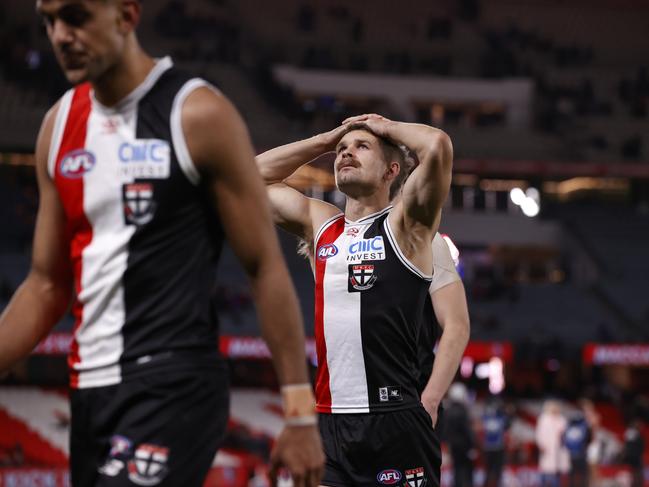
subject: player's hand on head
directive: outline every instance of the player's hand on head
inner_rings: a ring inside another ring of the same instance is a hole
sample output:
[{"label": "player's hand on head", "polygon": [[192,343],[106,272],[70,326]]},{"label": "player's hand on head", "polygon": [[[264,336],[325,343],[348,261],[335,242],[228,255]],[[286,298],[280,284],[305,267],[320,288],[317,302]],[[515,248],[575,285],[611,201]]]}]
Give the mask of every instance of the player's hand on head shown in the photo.
[{"label": "player's hand on head", "polygon": [[348,124],[364,122],[372,120],[375,121],[388,121],[390,120],[378,114],[360,114],[362,115],[353,116],[348,118],[343,121],[343,125]]},{"label": "player's hand on head", "polygon": [[324,141],[329,151],[334,151],[336,148],[336,146],[342,137],[346,134],[349,129],[350,124],[344,123],[327,132],[320,134],[320,136]]},{"label": "player's hand on head", "polygon": [[316,425],[307,426],[286,426],[280,434],[271,454],[271,468],[270,473],[272,485],[276,487],[281,468],[286,469],[291,475],[294,487],[317,487],[322,477],[325,459],[319,434]]},{"label": "player's hand on head", "polygon": [[343,123],[348,125],[357,124],[362,124],[378,136],[385,137],[389,137],[389,126],[392,122],[388,119],[380,115],[374,114],[365,114],[346,119]]}]

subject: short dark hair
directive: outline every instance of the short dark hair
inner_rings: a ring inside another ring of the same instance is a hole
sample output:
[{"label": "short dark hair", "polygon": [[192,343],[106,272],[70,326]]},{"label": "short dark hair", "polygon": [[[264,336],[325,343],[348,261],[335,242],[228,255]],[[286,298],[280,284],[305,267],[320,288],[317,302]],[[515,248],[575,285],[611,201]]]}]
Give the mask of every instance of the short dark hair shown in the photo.
[{"label": "short dark hair", "polygon": [[372,134],[379,140],[383,155],[387,163],[395,161],[399,164],[400,168],[399,173],[390,185],[389,196],[390,201],[394,199],[401,189],[405,181],[415,166],[415,160],[410,154],[409,148],[402,144],[398,144],[387,138],[379,135],[372,131],[363,121],[349,125],[347,132],[358,130],[363,130]]}]

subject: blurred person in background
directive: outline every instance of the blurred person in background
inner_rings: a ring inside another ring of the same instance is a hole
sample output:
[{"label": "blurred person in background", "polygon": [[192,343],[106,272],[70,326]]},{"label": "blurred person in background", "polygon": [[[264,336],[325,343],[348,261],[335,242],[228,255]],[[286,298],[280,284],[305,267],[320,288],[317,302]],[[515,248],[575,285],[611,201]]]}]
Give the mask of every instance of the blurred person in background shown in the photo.
[{"label": "blurred person in background", "polygon": [[624,446],[622,454],[622,459],[623,463],[630,467],[632,474],[632,487],[642,487],[644,484],[644,461],[645,444],[642,429],[642,422],[638,419],[634,418],[629,423],[624,435]]},{"label": "blurred person in background", "polygon": [[591,485],[599,485],[599,466],[605,458],[608,442],[601,427],[601,417],[594,404],[590,399],[585,398],[578,401],[590,430],[590,441],[587,447],[586,454],[586,458],[589,472],[588,479]]},{"label": "blurred person in background", "polygon": [[567,426],[567,422],[562,413],[561,403],[557,400],[547,400],[543,405],[542,411],[538,418],[536,428],[536,444],[539,450],[539,461],[538,463],[541,480],[541,485],[545,487],[559,487],[562,477],[569,469],[569,457],[568,453],[563,445],[563,436]]},{"label": "blurred person in background", "polygon": [[587,487],[590,485],[589,480],[589,468],[587,458],[587,450],[592,438],[592,432],[584,414],[580,409],[571,413],[568,419],[566,429],[563,435],[563,444],[567,450],[570,458],[569,483],[570,487]]},{"label": "blurred person in background", "polygon": [[486,476],[484,487],[498,487],[501,485],[503,469],[505,464],[506,448],[506,434],[511,424],[511,415],[507,412],[503,403],[499,398],[494,397],[489,399],[481,419],[483,432],[483,448],[485,456]]},{"label": "blurred person in background", "polygon": [[448,401],[443,413],[442,436],[450,451],[453,468],[453,487],[473,487],[473,475],[476,443],[468,404],[469,400],[467,388],[463,383],[455,382],[450,386],[447,397]]}]

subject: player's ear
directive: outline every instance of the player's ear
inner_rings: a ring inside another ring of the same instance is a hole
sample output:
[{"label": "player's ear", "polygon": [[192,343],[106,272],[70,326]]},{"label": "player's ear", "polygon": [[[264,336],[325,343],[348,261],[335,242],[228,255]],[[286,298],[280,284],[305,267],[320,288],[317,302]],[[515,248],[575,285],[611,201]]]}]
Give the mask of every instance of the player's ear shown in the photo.
[{"label": "player's ear", "polygon": [[400,170],[400,164],[395,161],[388,163],[388,167],[384,175],[384,179],[387,181],[391,181],[395,179],[399,174]]},{"label": "player's ear", "polygon": [[118,13],[118,24],[120,31],[124,36],[134,31],[140,22],[141,14],[141,2],[138,0],[112,0],[117,3]]}]

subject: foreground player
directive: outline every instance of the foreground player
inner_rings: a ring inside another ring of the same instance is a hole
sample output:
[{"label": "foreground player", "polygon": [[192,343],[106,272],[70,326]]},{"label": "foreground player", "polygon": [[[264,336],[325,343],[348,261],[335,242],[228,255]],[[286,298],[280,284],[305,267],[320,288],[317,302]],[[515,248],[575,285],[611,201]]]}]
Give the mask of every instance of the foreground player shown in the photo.
[{"label": "foreground player", "polygon": [[37,141],[36,160],[40,198],[31,271],[0,318],[0,372],[27,355],[63,315],[72,297],[76,324],[69,362],[71,382],[71,477],[75,487],[140,485],[201,486],[226,426],[228,411],[228,372],[217,352],[217,331],[209,312],[209,292],[214,264],[226,235],[250,277],[262,324],[283,389],[287,422],[273,453],[273,466],[286,465],[299,486],[315,486],[319,481],[324,458],[315,423],[313,397],[308,385],[303,335],[296,298],[275,236],[263,186],[254,165],[252,148],[243,121],[228,100],[201,80],[177,71],[168,58],[155,61],[140,49],[135,33],[142,9],[138,0],[40,0],[37,4],[56,55],[69,81],[75,85],[46,115]]},{"label": "foreground player", "polygon": [[[442,131],[424,125],[393,122],[377,115],[364,115],[350,119],[342,126],[330,132],[271,150],[257,157],[257,164],[267,185],[276,223],[313,245],[315,258],[316,314],[315,321],[318,361],[316,396],[327,460],[322,484],[330,486],[365,485],[402,481],[439,485],[440,451],[431,420],[420,401],[418,340],[433,269],[431,242],[439,224],[442,203],[446,197],[451,179],[452,151],[450,140]],[[335,148],[336,154],[334,168],[337,187],[347,196],[344,215],[333,205],[307,197],[282,182],[301,166]],[[400,200],[393,207],[389,204],[407,175],[405,153],[395,144],[403,144],[415,153],[420,163],[405,183]]]}]

